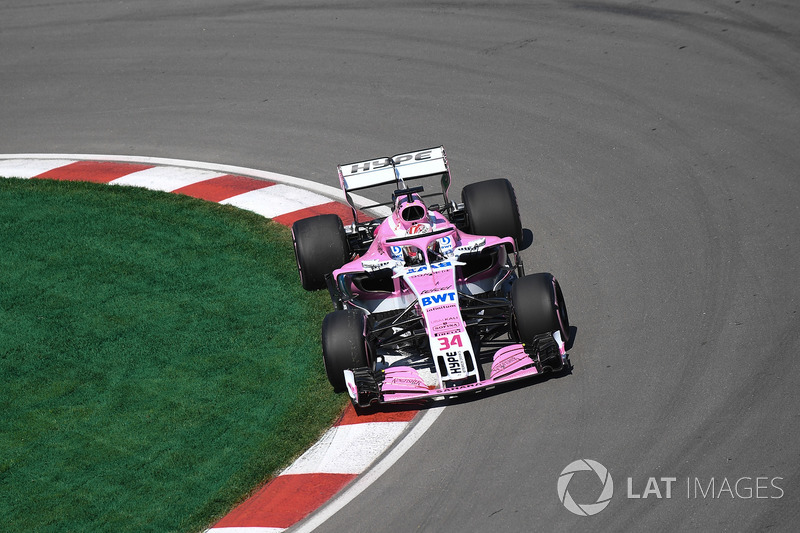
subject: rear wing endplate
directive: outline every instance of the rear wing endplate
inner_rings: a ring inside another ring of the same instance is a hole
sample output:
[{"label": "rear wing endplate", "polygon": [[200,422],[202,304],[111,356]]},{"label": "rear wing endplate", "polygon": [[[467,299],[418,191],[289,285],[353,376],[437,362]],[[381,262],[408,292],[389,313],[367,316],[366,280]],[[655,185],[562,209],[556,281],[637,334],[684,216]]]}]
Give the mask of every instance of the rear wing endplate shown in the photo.
[{"label": "rear wing endplate", "polygon": [[[348,203],[353,209],[355,222],[358,220],[357,211],[350,193],[361,190],[390,184],[396,189],[408,189],[406,182],[425,178],[440,177],[442,192],[426,196],[435,196],[442,195],[446,204],[448,203],[447,194],[450,184],[450,174],[449,167],[443,146],[442,146],[395,155],[391,157],[385,157],[346,164],[341,164],[337,166],[341,187]],[[360,206],[361,210],[382,206],[391,205],[391,201],[367,206]]]}]

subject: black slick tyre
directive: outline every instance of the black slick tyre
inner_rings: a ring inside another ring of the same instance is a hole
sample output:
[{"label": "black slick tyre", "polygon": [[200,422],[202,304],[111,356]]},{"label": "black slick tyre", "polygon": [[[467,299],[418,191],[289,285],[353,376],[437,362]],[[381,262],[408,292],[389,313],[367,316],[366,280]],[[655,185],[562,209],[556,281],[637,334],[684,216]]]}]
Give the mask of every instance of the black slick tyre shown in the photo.
[{"label": "black slick tyre", "polygon": [[325,275],[342,266],[347,262],[349,255],[348,242],[341,219],[336,214],[326,214],[298,220],[292,225],[292,236],[297,266],[303,288],[310,291],[326,288]]},{"label": "black slick tyre", "polygon": [[325,368],[328,379],[335,392],[342,392],[346,389],[343,371],[349,369],[366,367],[369,363],[367,345],[365,337],[365,316],[362,312],[357,310],[348,309],[334,311],[327,314],[323,321],[322,328],[322,349]]},{"label": "black slick tyre", "polygon": [[563,342],[567,343],[569,339],[569,320],[563,294],[557,281],[550,273],[540,273],[521,277],[514,282],[511,292],[511,298],[514,320],[519,340],[525,344],[531,344],[537,335],[559,331]]},{"label": "black slick tyre", "polygon": [[468,232],[477,235],[488,235],[500,237],[511,237],[515,239],[518,247],[522,244],[522,228],[517,201],[513,187],[507,179],[493,179],[470,184],[462,188],[462,198],[468,222]]}]

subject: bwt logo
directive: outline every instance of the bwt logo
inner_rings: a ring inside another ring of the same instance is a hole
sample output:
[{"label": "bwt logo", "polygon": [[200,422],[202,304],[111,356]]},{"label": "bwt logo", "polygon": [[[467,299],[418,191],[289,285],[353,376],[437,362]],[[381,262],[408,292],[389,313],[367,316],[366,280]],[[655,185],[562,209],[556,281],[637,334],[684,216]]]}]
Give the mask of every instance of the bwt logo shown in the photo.
[{"label": "bwt logo", "polygon": [[430,296],[426,296],[421,299],[421,303],[423,307],[428,307],[434,304],[441,303],[445,303],[449,301],[455,301],[456,297],[456,292],[446,292],[448,293],[436,294]]},{"label": "bwt logo", "polygon": [[[608,505],[613,495],[614,487],[612,478],[605,466],[596,461],[588,459],[579,459],[566,466],[558,478],[557,488],[559,499],[566,509],[577,515],[584,516],[592,516],[604,510]],[[597,476],[602,484],[602,489],[595,503],[588,503],[580,504],[574,501],[568,490],[568,486],[576,472],[591,471]]]}]

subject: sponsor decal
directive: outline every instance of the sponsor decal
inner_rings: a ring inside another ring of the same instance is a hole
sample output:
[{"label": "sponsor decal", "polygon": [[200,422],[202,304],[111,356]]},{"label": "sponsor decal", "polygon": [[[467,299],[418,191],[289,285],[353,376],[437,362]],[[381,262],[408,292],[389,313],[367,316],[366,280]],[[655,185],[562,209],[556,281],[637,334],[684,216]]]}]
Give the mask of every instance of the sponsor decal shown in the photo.
[{"label": "sponsor decal", "polygon": [[457,256],[467,253],[476,252],[483,248],[485,244],[486,238],[481,238],[471,241],[465,245],[460,246],[454,249],[454,254]]},{"label": "sponsor decal", "polygon": [[397,156],[393,159],[387,158],[381,158],[373,160],[355,163],[351,165],[350,174],[354,174],[384,168],[391,166],[392,162],[397,166],[401,165],[409,161],[421,161],[431,159],[432,154],[432,150],[425,150],[420,152],[404,154]]},{"label": "sponsor decal", "polygon": [[459,390],[480,388],[482,385],[479,383],[473,383],[471,384],[461,385],[457,386],[438,389],[434,392],[440,392],[445,393]]},{"label": "sponsor decal", "polygon": [[418,379],[412,378],[392,378],[389,380],[387,380],[387,383],[394,384],[407,384],[417,386],[425,386],[424,382]]},{"label": "sponsor decal", "polygon": [[[406,273],[409,274],[413,274],[429,270],[427,265],[421,265],[423,266],[407,268]],[[431,269],[434,270],[450,267],[453,266],[449,260],[444,262],[435,263],[431,264]]]},{"label": "sponsor decal", "polygon": [[380,158],[380,159],[352,164],[350,173],[355,174],[359,172],[364,172],[378,169],[387,167],[391,165],[391,160],[388,158]]},{"label": "sponsor decal", "polygon": [[393,269],[399,266],[403,266],[403,262],[395,259],[390,259],[388,260],[365,260],[361,261],[362,268],[367,272],[373,272],[384,269],[389,268]]},{"label": "sponsor decal", "polygon": [[494,370],[498,372],[503,370],[508,367],[513,365],[522,360],[529,357],[522,353],[521,355],[514,356],[506,359],[496,366]]},{"label": "sponsor decal", "polygon": [[438,294],[432,294],[428,296],[421,298],[420,302],[423,308],[427,308],[437,304],[449,302],[457,301],[457,297],[454,291],[447,292]]},{"label": "sponsor decal", "polygon": [[447,309],[455,308],[458,306],[451,304],[447,304],[449,305],[443,305],[433,306],[427,309],[428,312],[438,312],[442,310]]},{"label": "sponsor decal", "polygon": [[452,252],[454,247],[453,244],[453,239],[449,236],[445,236],[438,240],[439,241],[440,251],[443,255],[450,255]]},{"label": "sponsor decal", "polygon": [[440,332],[445,330],[449,330],[455,328],[459,328],[460,324],[459,324],[454,317],[453,319],[449,319],[439,322],[431,328],[433,330],[431,331]]},{"label": "sponsor decal", "polygon": [[452,288],[452,284],[448,284],[447,286],[443,287],[439,287],[431,289],[426,289],[419,292],[420,295],[428,294],[438,292],[442,292],[440,291],[450,289]]},{"label": "sponsor decal", "polygon": [[445,352],[445,359],[448,369],[451,374],[458,374],[462,373],[462,366],[460,358],[458,352]]},{"label": "sponsor decal", "polygon": [[419,161],[426,160],[431,158],[431,150],[424,150],[419,152],[413,153],[404,154],[396,156],[392,159],[395,165],[401,165],[408,161],[414,160],[415,161]]}]

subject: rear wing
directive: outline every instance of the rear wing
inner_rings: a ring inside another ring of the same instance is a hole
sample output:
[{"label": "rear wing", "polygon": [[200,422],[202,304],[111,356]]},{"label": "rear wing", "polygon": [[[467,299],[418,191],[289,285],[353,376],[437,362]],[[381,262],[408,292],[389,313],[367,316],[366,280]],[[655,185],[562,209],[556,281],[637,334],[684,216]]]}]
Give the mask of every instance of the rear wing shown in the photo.
[{"label": "rear wing", "polygon": [[[341,164],[337,166],[341,188],[349,205],[353,208],[354,221],[358,221],[356,208],[350,193],[365,189],[391,185],[391,191],[409,188],[405,182],[427,178],[439,178],[442,192],[423,195],[424,198],[442,196],[445,204],[449,203],[447,193],[451,182],[449,167],[443,146],[432,148],[347,164]],[[391,201],[369,205],[361,205],[360,210],[393,205]]]}]

